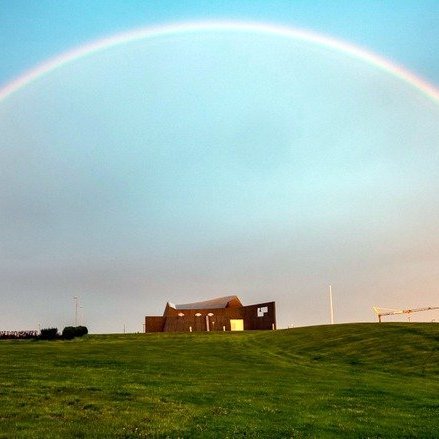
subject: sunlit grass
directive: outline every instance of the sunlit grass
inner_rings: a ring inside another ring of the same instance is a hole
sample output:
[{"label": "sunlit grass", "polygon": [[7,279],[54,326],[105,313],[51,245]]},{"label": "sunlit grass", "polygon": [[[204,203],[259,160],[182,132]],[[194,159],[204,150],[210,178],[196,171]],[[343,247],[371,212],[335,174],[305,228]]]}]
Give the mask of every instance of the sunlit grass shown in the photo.
[{"label": "sunlit grass", "polygon": [[439,437],[439,324],[358,324],[300,328],[282,331],[193,334],[153,334],[90,336],[72,341],[0,341],[0,437],[39,437],[43,438],[117,437],[121,438],[150,437],[261,437],[265,438],[290,437],[298,438],[313,437]]}]

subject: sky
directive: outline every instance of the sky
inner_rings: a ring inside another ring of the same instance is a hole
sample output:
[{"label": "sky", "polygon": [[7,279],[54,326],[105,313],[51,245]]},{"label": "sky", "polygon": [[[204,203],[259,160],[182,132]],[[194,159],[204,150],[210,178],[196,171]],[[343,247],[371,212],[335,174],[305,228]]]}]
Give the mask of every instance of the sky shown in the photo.
[{"label": "sky", "polygon": [[[183,304],[237,293],[245,305],[276,300],[279,328],[329,323],[329,284],[333,289],[335,322],[376,321],[372,306],[398,309],[439,306],[439,97],[439,3],[435,1],[110,1],[0,0],[0,191],[0,330],[19,330],[75,324],[75,297],[79,297],[78,321],[94,333],[141,332],[145,315],[161,315],[167,301]],[[13,93],[1,93],[41,65],[71,51],[120,34],[165,26],[170,31],[88,52],[14,89]],[[412,314],[412,321],[439,321],[439,311]],[[377,54],[391,69],[366,60],[365,53]],[[327,38],[349,45],[352,51],[333,48]],[[299,29],[319,36],[318,43],[296,33]],[[401,71],[416,75],[414,81]],[[252,24],[245,31],[241,23]]]}]

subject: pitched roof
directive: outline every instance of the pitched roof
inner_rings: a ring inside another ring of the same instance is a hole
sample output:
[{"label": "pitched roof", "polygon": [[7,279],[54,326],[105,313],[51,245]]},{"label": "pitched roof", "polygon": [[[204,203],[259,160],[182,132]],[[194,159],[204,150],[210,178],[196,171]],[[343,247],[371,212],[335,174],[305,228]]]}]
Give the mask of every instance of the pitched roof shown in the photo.
[{"label": "pitched roof", "polygon": [[184,304],[175,305],[169,302],[168,303],[169,306],[175,309],[209,309],[226,308],[230,306],[235,307],[242,306],[240,299],[235,295],[231,296],[226,296],[199,302]]}]

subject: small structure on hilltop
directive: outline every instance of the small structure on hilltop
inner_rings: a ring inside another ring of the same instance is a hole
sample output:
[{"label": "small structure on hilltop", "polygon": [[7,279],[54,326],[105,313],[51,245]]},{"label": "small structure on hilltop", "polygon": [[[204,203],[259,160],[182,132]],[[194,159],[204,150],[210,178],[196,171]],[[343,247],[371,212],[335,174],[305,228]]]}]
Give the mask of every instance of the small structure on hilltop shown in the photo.
[{"label": "small structure on hilltop", "polygon": [[269,302],[246,306],[243,305],[238,297],[234,295],[199,302],[177,305],[167,302],[163,316],[145,316],[145,332],[179,332],[224,331],[261,330],[267,330],[276,329],[275,302]]}]

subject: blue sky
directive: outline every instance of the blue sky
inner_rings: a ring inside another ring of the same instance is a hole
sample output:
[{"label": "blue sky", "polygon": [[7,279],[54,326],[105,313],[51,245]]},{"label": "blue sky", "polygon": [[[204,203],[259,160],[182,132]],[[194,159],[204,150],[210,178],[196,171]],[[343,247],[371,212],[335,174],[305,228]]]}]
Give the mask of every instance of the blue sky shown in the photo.
[{"label": "blue sky", "polygon": [[256,20],[265,22],[278,23],[315,30],[366,47],[400,63],[433,81],[438,79],[437,52],[438,47],[437,24],[439,17],[439,6],[435,0],[427,1],[311,1],[169,1],[65,1],[59,2],[51,0],[33,1],[20,0],[14,1],[1,0],[0,9],[2,54],[5,60],[1,67],[1,79],[7,80],[47,58],[63,52],[68,48],[77,46],[92,40],[116,33],[147,25],[178,21],[212,19]]},{"label": "blue sky", "polygon": [[[81,296],[81,320],[94,332],[140,331],[144,315],[161,313],[166,300],[183,303],[237,293],[245,304],[276,299],[280,326],[328,323],[327,291],[332,283],[338,321],[373,321],[372,305],[395,307],[438,306],[438,202],[437,156],[439,105],[405,82],[360,60],[303,41],[287,40],[271,35],[218,32],[192,35],[182,33],[153,41],[142,40],[91,55],[54,71],[0,102],[1,154],[1,219],[0,294],[4,304],[1,329],[23,329],[73,323],[73,296]],[[262,22],[310,30],[362,47],[402,66],[434,85],[439,86],[439,4],[435,1],[376,2],[242,1],[224,2],[0,1],[0,84],[5,84],[37,65],[71,49],[111,35],[153,25],[210,20]],[[418,314],[414,319],[432,320],[437,314]]]}]

